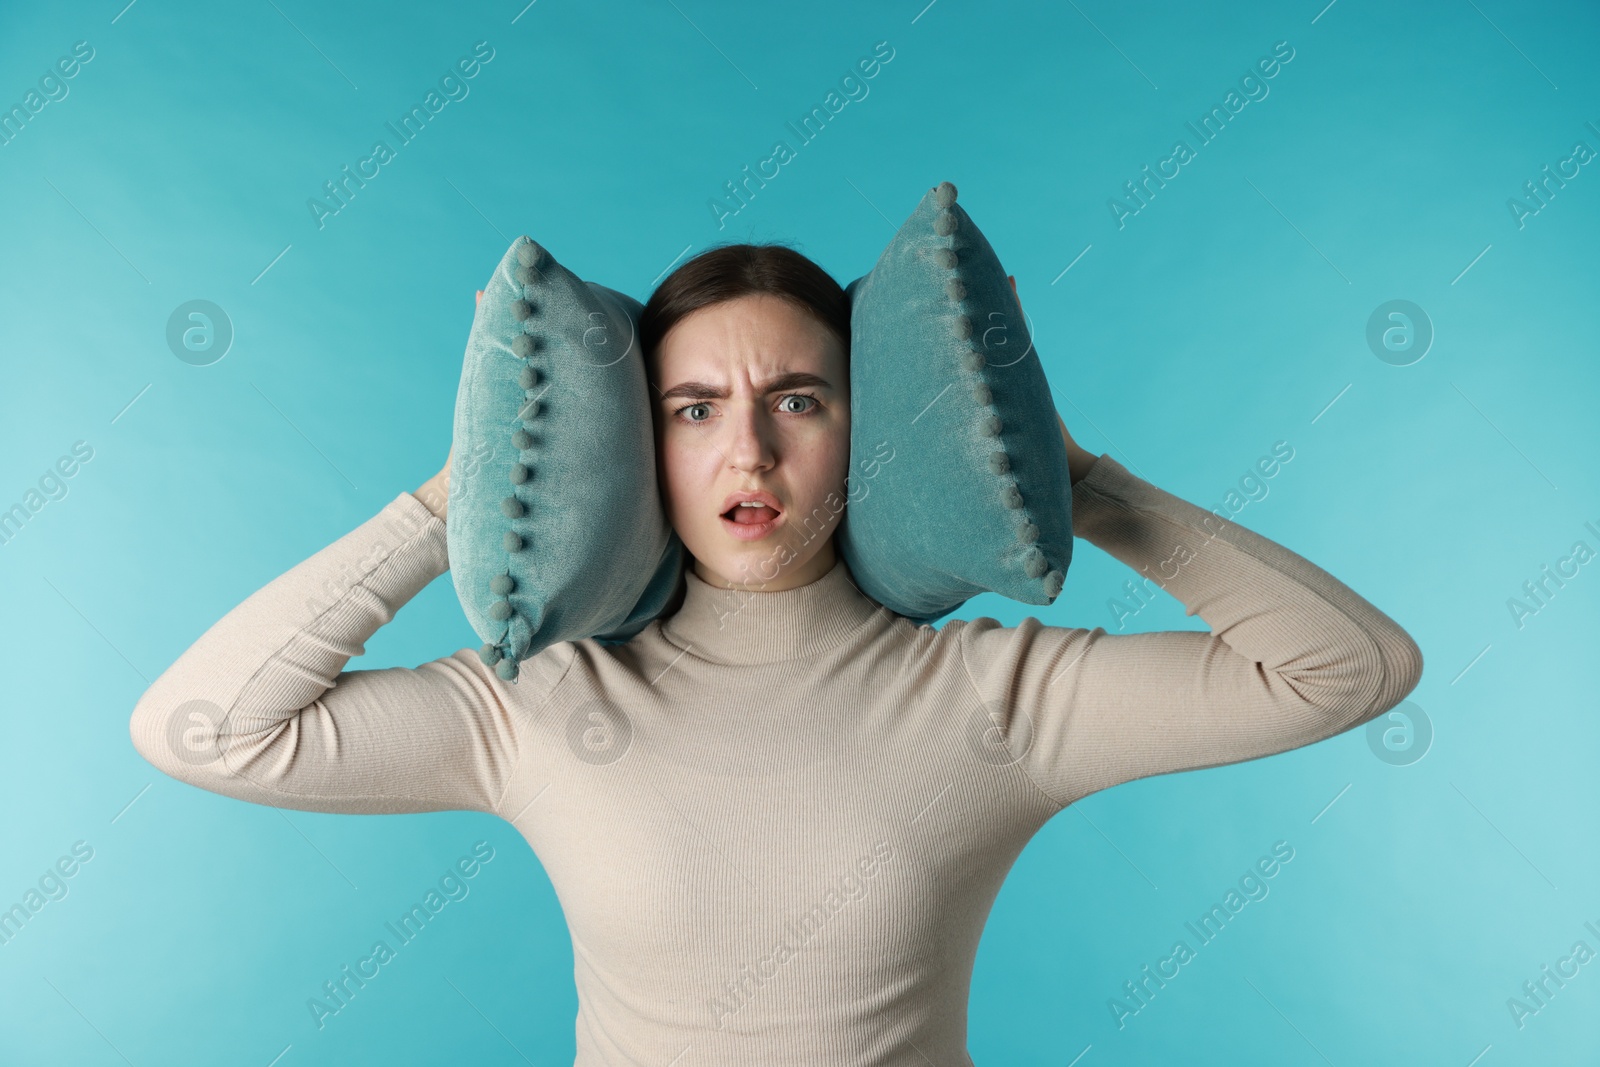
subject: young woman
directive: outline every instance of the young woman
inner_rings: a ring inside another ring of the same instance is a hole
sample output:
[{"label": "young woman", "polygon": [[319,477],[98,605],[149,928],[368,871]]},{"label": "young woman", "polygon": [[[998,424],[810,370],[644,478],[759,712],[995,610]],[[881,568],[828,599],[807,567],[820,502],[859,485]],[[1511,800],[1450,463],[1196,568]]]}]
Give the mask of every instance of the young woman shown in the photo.
[{"label": "young woman", "polygon": [[[989,909],[1016,856],[1045,821],[1081,797],[1134,778],[1248,760],[1326,739],[1391,709],[1418,683],[1423,660],[1408,633],[1348,587],[1292,551],[1167,493],[1067,439],[1075,532],[1165,588],[1212,630],[1130,634],[979,619],[919,627],[860,594],[832,544],[850,465],[849,305],[841,286],[808,259],[782,246],[734,245],[706,252],[674,272],[649,299],[640,329],[653,389],[660,494],[693,560],[677,609],[626,643],[563,642],[526,661],[516,684],[504,682],[468,648],[412,669],[344,670],[378,627],[445,569],[449,467],[236,606],[184,653],[138,702],[130,725],[137,750],[165,773],[214,792],[281,807],[356,814],[469,809],[499,814],[525,836],[552,879],[571,931],[579,1001],[576,1064],[915,1065],[966,1063],[966,1013],[972,964]],[[635,502],[620,501],[588,522],[624,521]]]}]

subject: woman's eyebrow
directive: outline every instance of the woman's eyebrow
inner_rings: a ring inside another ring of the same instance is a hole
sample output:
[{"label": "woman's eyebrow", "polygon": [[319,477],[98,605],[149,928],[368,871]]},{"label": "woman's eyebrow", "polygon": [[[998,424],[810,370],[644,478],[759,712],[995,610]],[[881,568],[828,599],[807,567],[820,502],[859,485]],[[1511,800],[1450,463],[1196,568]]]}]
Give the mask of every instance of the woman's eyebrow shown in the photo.
[{"label": "woman's eyebrow", "polygon": [[[760,385],[760,390],[764,394],[804,387],[811,387],[831,390],[832,386],[827,380],[809,372],[790,372],[773,377]],[[695,400],[724,399],[729,395],[726,389],[700,382],[691,381],[674,386],[661,394],[660,399],[686,398]]]}]

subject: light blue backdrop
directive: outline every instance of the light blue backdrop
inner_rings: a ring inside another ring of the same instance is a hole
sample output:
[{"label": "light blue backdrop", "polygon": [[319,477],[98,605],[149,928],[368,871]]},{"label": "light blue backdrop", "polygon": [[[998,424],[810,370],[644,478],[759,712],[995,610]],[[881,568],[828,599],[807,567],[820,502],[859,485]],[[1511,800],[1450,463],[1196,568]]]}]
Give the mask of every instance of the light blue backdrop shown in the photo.
[{"label": "light blue backdrop", "polygon": [[[0,951],[0,1064],[570,1063],[575,1009],[570,941],[543,869],[509,825],[472,813],[360,818],[278,811],[214,796],[160,776],[132,750],[126,721],[143,688],[223,612],[441,467],[473,298],[513,236],[530,233],[578,272],[644,299],[668,268],[709,243],[790,240],[845,282],[864,272],[927,187],[948,179],[1014,273],[1064,418],[1078,440],[1182,497],[1214,507],[1278,441],[1294,454],[1235,519],[1325,566],[1417,636],[1428,667],[1387,747],[1363,730],[1259,762],[1132,783],[1073,805],[1031,843],[999,897],[974,975],[970,1048],[978,1064],[1586,1064],[1600,1062],[1600,962],[1590,961],[1519,1027],[1507,1003],[1581,941],[1600,952],[1598,564],[1586,564],[1539,604],[1522,592],[1582,542],[1599,550],[1595,243],[1600,201],[1600,95],[1593,5],[1328,3],[979,5],[957,1],[767,7],[698,0],[630,4],[112,3],[5,6],[0,17],[0,108],[24,107],[0,146],[1,508],[54,491],[0,546],[5,662],[0,907],[11,907],[75,844],[93,855]],[[480,839],[496,853],[442,923],[319,1032],[306,1000]],[[1131,617],[1110,604],[1133,573],[1081,542],[1061,600],[1042,611],[983,596],[960,613],[1128,631],[1199,627],[1165,594]],[[1120,1029],[1108,1004],[1280,840],[1295,850],[1270,888]],[[476,642],[443,578],[380,632],[354,666],[414,665]],[[234,334],[222,359],[168,344],[169,319],[192,300],[214,302]],[[407,144],[388,130],[480,41],[492,54]],[[395,152],[321,225],[307,204],[382,138]],[[1404,299],[1430,346],[1369,344],[1373,312]],[[795,154],[751,199],[711,206],[782,139]],[[848,101],[807,144],[788,127],[833,91]],[[1123,185],[1159,168],[1182,138],[1192,155],[1136,200]],[[877,46],[893,55],[870,80],[840,83]],[[1189,127],[1216,106],[1229,118],[1208,144]],[[1273,77],[1241,80],[1283,41]]]}]

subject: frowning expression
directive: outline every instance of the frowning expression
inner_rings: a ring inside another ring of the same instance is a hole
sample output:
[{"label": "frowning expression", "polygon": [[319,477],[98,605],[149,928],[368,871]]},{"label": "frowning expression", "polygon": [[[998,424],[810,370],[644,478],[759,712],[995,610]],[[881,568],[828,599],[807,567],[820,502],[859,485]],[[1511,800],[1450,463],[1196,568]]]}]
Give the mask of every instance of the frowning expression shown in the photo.
[{"label": "frowning expression", "polygon": [[669,519],[693,557],[696,576],[715,586],[774,591],[802,586],[824,575],[835,563],[832,535],[843,515],[850,447],[847,357],[835,335],[808,311],[785,299],[760,293],[701,308],[678,322],[659,343],[651,366],[659,481]]}]

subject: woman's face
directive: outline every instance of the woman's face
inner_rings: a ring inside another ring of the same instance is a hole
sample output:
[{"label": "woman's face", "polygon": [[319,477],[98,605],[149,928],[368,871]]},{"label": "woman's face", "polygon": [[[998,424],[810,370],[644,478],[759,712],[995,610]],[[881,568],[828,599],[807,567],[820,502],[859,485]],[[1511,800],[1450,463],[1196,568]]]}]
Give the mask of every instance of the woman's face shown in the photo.
[{"label": "woman's face", "polygon": [[[717,587],[777,591],[805,585],[827,573],[835,563],[832,535],[844,511],[850,448],[848,369],[845,354],[831,332],[810,314],[782,298],[760,293],[722,302],[687,315],[661,340],[654,359],[653,397],[658,476],[669,520],[693,557],[696,576]],[[766,507],[737,507],[734,500],[763,493]]]}]

